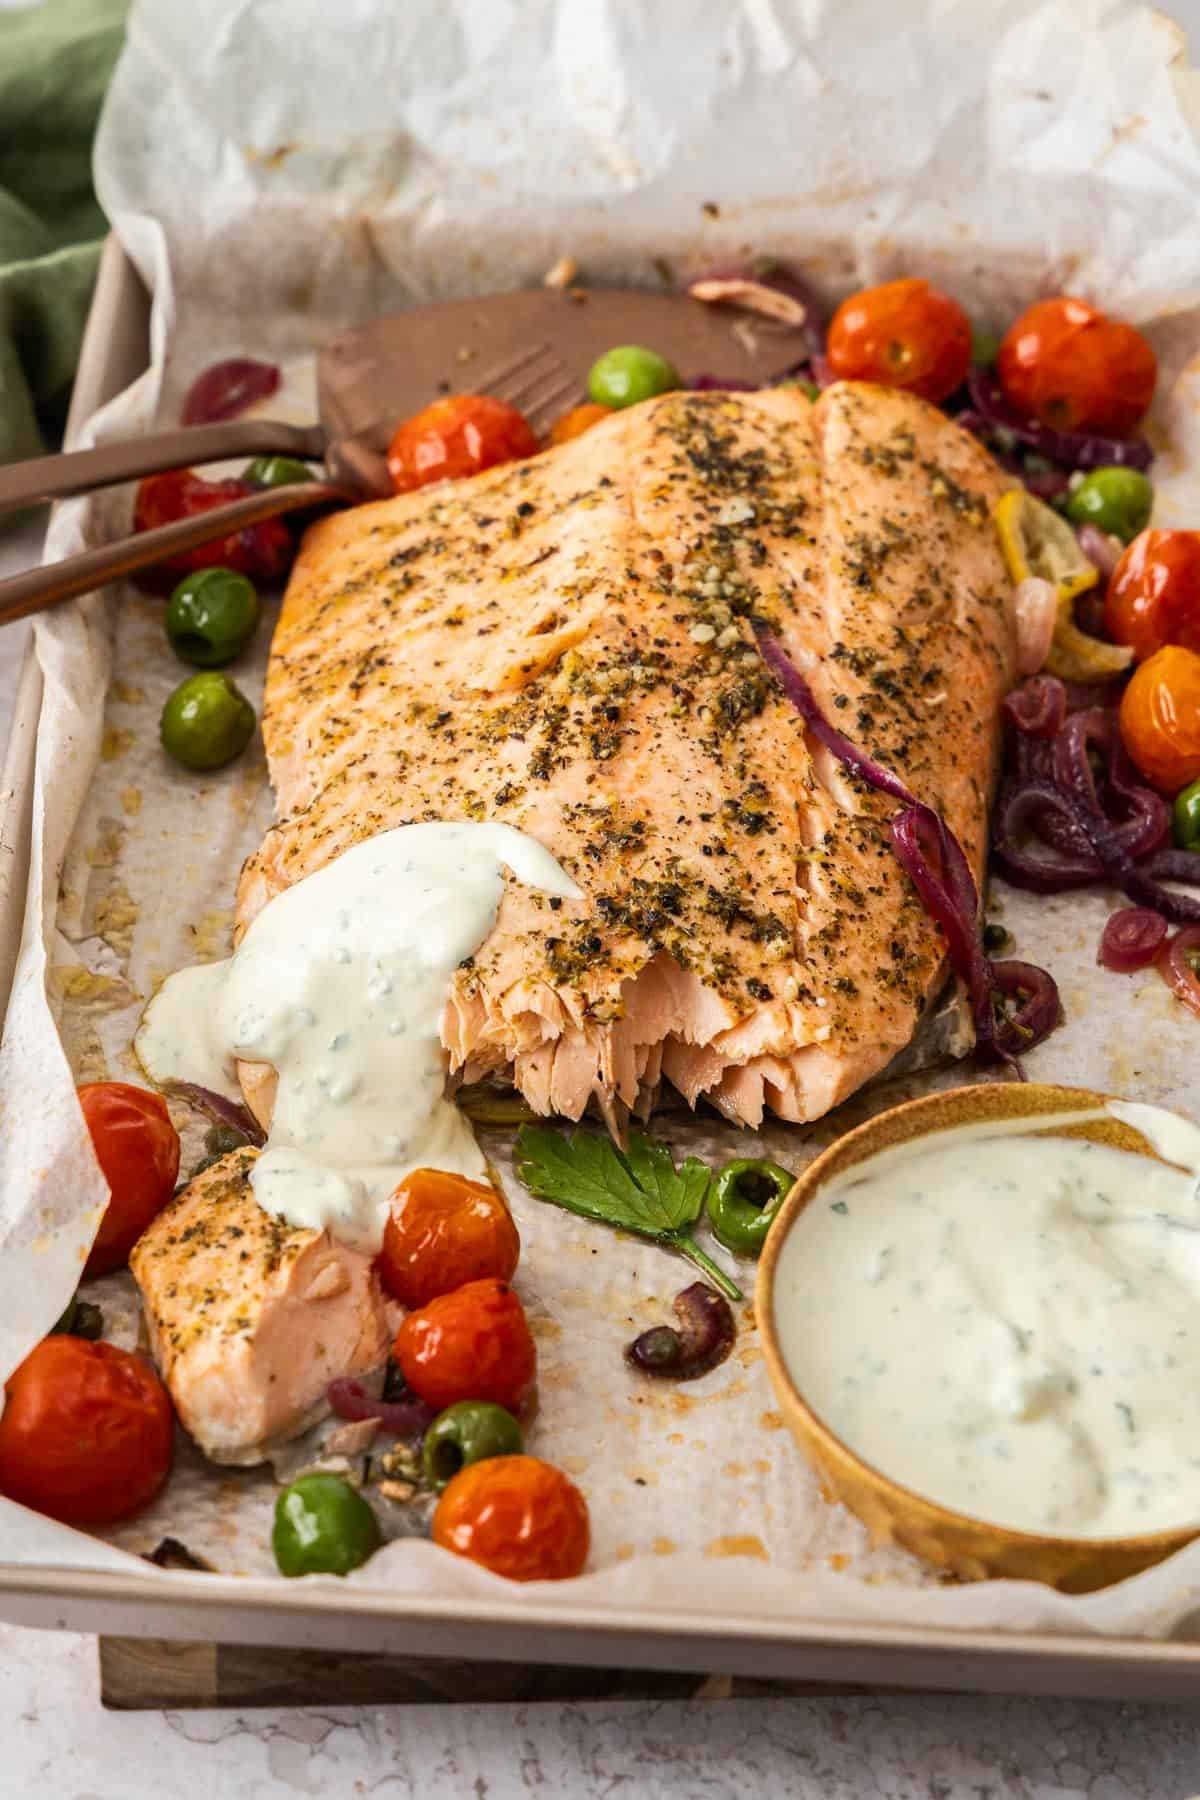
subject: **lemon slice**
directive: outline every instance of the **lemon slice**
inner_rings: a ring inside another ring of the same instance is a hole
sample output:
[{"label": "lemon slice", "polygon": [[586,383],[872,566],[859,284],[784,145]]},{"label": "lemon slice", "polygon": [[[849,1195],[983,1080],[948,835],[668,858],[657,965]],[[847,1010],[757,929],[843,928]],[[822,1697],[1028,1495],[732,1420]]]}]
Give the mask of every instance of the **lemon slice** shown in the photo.
[{"label": "lemon slice", "polygon": [[1001,550],[1014,584],[1033,576],[1053,582],[1061,606],[1096,584],[1099,572],[1080,548],[1073,528],[1059,513],[1021,487],[1007,491],[996,505],[994,517]]}]

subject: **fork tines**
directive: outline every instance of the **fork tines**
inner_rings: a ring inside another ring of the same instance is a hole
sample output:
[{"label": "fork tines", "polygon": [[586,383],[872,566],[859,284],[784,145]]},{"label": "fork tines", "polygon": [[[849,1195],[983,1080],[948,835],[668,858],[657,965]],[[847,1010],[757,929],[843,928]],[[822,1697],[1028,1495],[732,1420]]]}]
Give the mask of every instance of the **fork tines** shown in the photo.
[{"label": "fork tines", "polygon": [[483,376],[478,383],[477,391],[490,395],[520,409],[539,433],[544,431],[555,418],[580,396],[577,379],[567,371],[553,346],[544,342],[521,351]]}]

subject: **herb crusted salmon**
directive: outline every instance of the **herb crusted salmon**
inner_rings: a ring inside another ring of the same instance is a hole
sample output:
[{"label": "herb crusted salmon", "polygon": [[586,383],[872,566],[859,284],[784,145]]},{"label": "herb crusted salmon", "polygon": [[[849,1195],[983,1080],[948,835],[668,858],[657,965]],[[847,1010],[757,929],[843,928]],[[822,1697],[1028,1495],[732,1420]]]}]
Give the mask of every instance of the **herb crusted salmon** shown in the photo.
[{"label": "herb crusted salmon", "polygon": [[[838,768],[778,691],[755,646],[752,618],[770,626],[832,720],[943,815],[981,877],[999,741],[1000,700],[1013,679],[1016,631],[990,509],[1009,482],[975,441],[932,406],[899,391],[842,382],[812,404],[800,389],[669,394],[618,414],[564,447],[472,478],[340,513],[310,528],[292,574],[272,648],[262,725],[281,818],[243,870],[237,906],[240,932],[271,898],[366,836],[419,820],[495,820],[521,828],[549,849],[583,890],[581,900],[558,900],[510,882],[490,936],[454,977],[441,1028],[452,1074],[507,1074],[539,1112],[578,1117],[592,1099],[618,1125],[627,1109],[648,1112],[662,1079],[752,1126],[768,1107],[789,1120],[818,1118],[904,1048],[942,978],[945,945],[888,845],[890,803]],[[260,1115],[270,1111],[270,1070],[243,1066],[246,1094]]]}]

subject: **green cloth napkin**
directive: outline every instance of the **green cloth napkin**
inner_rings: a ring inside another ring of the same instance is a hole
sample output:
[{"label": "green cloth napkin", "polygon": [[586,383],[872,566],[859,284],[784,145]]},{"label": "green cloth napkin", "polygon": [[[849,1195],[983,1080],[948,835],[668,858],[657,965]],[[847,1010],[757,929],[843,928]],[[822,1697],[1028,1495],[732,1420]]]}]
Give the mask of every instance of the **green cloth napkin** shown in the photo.
[{"label": "green cloth napkin", "polygon": [[21,10],[0,10],[0,462],[30,457],[45,449],[43,430],[62,426],[106,226],[91,184],[91,147],[100,107],[121,43],[127,0],[45,0]]}]

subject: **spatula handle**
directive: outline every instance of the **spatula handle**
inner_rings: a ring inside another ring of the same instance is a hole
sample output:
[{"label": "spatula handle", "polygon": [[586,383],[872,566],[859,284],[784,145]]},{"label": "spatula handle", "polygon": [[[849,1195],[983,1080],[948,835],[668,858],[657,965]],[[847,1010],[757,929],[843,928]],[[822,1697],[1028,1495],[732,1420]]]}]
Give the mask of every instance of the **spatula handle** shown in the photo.
[{"label": "spatula handle", "polygon": [[0,625],[12,622],[160,561],[269,518],[347,497],[344,491],[328,482],[314,481],[270,488],[222,506],[22,573],[0,582]]},{"label": "spatula handle", "polygon": [[161,471],[197,465],[239,455],[282,454],[321,460],[326,448],[325,434],[319,426],[305,427],[263,419],[242,419],[176,429],[116,443],[0,466],[0,512],[38,502],[81,494]]}]

